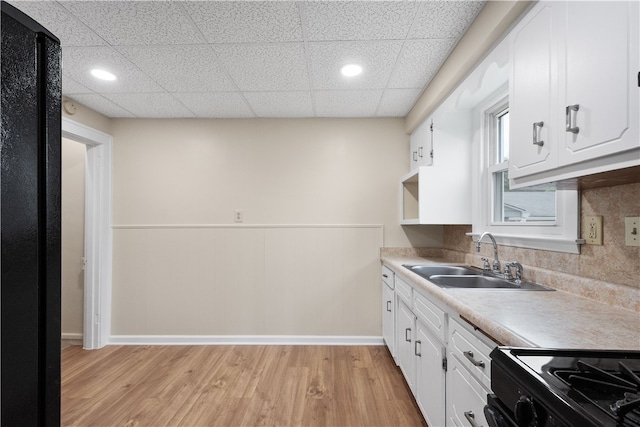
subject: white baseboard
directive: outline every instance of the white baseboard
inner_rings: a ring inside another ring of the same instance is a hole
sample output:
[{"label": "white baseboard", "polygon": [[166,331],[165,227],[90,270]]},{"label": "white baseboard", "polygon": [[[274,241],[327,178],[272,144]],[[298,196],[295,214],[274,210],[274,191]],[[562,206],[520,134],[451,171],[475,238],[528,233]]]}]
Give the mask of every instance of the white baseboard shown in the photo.
[{"label": "white baseboard", "polygon": [[107,345],[343,345],[347,346],[372,345],[384,345],[383,337],[379,336],[289,336],[251,335],[230,336],[224,335],[118,335],[110,337]]},{"label": "white baseboard", "polygon": [[83,340],[83,334],[81,333],[61,333],[61,339],[72,340]]}]

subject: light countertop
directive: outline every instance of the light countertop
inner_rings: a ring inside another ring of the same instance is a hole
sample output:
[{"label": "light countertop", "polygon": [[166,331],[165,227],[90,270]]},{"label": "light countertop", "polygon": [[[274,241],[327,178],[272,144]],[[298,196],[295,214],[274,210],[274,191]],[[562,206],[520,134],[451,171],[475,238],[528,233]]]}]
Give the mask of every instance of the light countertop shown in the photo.
[{"label": "light countertop", "polygon": [[420,289],[424,293],[445,304],[503,345],[514,346],[560,348],[613,349],[640,350],[640,313],[619,308],[563,291],[524,291],[500,289],[461,289],[441,288],[405,268],[402,264],[428,264],[441,263],[454,264],[443,259],[395,256],[382,256],[382,263],[396,272],[397,276]]}]

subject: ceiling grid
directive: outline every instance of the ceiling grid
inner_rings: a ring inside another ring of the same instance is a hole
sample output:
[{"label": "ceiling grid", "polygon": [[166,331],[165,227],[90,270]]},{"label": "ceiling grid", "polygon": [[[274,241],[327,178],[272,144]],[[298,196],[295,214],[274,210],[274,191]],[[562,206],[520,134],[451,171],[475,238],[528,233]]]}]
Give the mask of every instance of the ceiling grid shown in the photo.
[{"label": "ceiling grid", "polygon": [[[476,0],[380,1],[66,1],[10,1],[61,39],[63,55],[63,95],[110,117],[170,118],[181,117],[251,118],[256,117],[405,117],[485,3]],[[357,62],[364,68],[361,75],[347,79],[340,75],[340,67],[349,62]],[[103,68],[118,77],[114,82],[99,81],[89,74],[92,68]]]}]

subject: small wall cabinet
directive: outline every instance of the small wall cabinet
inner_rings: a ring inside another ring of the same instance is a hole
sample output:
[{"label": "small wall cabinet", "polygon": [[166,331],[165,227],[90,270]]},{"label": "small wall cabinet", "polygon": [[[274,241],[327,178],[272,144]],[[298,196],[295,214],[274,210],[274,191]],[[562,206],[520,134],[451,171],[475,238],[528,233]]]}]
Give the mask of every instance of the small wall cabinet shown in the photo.
[{"label": "small wall cabinet", "polygon": [[632,1],[613,2],[539,2],[509,34],[512,68],[510,82],[510,144],[509,175],[512,180],[512,188],[578,177],[640,164],[640,89],[638,85],[640,39],[639,30],[640,15],[638,2]]},{"label": "small wall cabinet", "polygon": [[401,225],[420,224],[471,224],[471,146],[471,118],[470,111],[462,110],[454,110],[437,113],[418,127],[414,133],[417,137],[411,139],[427,140],[423,150],[424,165],[430,161],[429,165],[418,166],[408,174],[401,178]]},{"label": "small wall cabinet", "polygon": [[432,158],[433,154],[432,149],[433,131],[433,121],[429,118],[416,128],[414,132],[410,136],[410,163],[412,172],[421,166],[430,166],[432,163]]}]

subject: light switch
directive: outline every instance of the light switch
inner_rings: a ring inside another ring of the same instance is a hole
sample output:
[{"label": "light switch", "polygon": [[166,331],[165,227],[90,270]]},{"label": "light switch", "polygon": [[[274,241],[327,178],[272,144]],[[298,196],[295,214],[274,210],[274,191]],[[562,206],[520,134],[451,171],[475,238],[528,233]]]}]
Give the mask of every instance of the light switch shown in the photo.
[{"label": "light switch", "polygon": [[640,246],[640,217],[625,217],[625,245],[630,246]]}]

